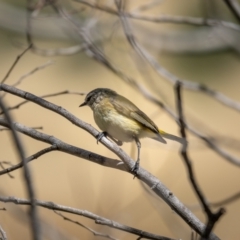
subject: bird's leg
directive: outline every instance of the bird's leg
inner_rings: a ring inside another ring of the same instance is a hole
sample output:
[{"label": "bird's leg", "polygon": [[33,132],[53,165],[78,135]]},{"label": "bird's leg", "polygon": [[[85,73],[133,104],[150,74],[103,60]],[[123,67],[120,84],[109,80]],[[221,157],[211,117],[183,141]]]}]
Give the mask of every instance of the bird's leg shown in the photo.
[{"label": "bird's leg", "polygon": [[115,139],[105,131],[104,131],[100,133],[99,134],[97,137],[97,145],[98,143],[101,139],[103,137],[108,137],[113,141],[119,146],[122,146],[123,143],[121,143],[123,142]]},{"label": "bird's leg", "polygon": [[137,174],[137,172],[139,168],[140,164],[140,154],[141,144],[138,138],[135,138],[135,141],[137,146],[138,152],[137,159],[135,164],[131,170],[131,171],[135,173],[136,176]]},{"label": "bird's leg", "polygon": [[97,137],[97,145],[98,143],[102,138],[103,137],[107,137],[107,132],[103,131],[104,132],[99,133]]}]

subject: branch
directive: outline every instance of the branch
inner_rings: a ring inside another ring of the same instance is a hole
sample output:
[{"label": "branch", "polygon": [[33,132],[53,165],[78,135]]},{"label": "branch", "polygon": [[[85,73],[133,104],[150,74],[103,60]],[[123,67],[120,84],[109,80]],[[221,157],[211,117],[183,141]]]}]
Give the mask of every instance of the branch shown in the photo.
[{"label": "branch", "polygon": [[[88,160],[106,167],[114,168],[119,170],[126,171],[127,171],[125,166],[121,164],[119,166],[119,163],[123,163],[121,161],[105,157],[83,149],[74,146],[66,143],[57,138],[54,137],[44,133],[39,132],[33,129],[23,125],[19,123],[14,123],[14,126],[15,130],[20,132],[30,137],[39,141],[45,142],[52,145],[48,148],[46,148],[33,155],[26,159],[28,163],[29,162],[33,160],[46,153],[57,150],[63,152]],[[18,169],[22,167],[22,163],[15,165],[4,170],[0,171],[0,175],[2,175],[13,171]],[[0,125],[4,126],[9,127],[9,126],[5,120],[1,119],[0,120]]]},{"label": "branch", "polygon": [[[181,150],[181,154],[186,165],[188,172],[190,181],[199,199],[206,214],[208,218],[208,223],[204,232],[201,236],[205,239],[205,238],[208,239],[209,235],[211,232],[214,226],[221,216],[224,214],[225,210],[221,207],[216,213],[212,213],[211,209],[210,209],[200,188],[197,183],[195,175],[193,170],[191,161],[189,157],[188,156],[187,148],[187,144],[184,144]],[[181,90],[181,84],[180,82],[176,84],[175,89],[176,98],[178,114],[179,116],[180,129],[181,135],[183,139],[186,139],[185,124],[182,105]]]},{"label": "branch", "polygon": [[2,240],[7,240],[7,236],[6,233],[1,226],[0,224],[0,232],[2,236],[2,238],[0,238]]},{"label": "branch", "polygon": [[[116,229],[122,230],[122,231],[137,235],[141,237],[149,239],[164,240],[175,240],[165,237],[164,237],[150,233],[143,231],[139,229],[133,228],[119,223],[106,218],[100,216],[86,210],[82,210],[70,207],[57,204],[52,202],[48,202],[37,200],[36,199],[36,204],[41,207],[53,210],[65,212],[81,216],[94,220],[96,224],[103,224]],[[14,197],[4,197],[0,196],[0,201],[6,203],[10,202],[19,205],[30,205],[30,201],[25,199],[22,199]]]},{"label": "branch", "polygon": [[98,232],[94,230],[93,229],[88,227],[81,223],[77,221],[75,221],[69,218],[58,212],[54,210],[54,214],[55,213],[61,217],[64,218],[62,219],[73,223],[77,225],[82,227],[82,228],[86,229],[90,232],[93,233],[94,236],[98,236],[113,240],[117,240],[116,238],[109,236],[111,235],[100,233],[102,232]]},{"label": "branch", "polygon": [[32,235],[34,240],[39,240],[41,239],[40,230],[40,226],[38,218],[36,206],[35,201],[35,193],[33,185],[33,181],[32,179],[30,170],[26,162],[24,150],[21,142],[14,128],[13,123],[11,117],[6,109],[5,104],[4,104],[2,99],[0,99],[0,107],[4,113],[5,114],[6,122],[8,123],[9,127],[11,130],[14,143],[17,150],[19,154],[20,160],[23,164],[24,168],[23,169],[24,177],[25,179],[28,196],[30,200],[31,206],[30,210],[30,214],[32,229]]},{"label": "branch", "polygon": [[[172,110],[154,97],[140,84],[134,79],[128,76],[123,72],[117,68],[111,63],[100,49],[96,47],[88,36],[87,37],[86,31],[81,30],[76,26],[74,21],[72,21],[69,15],[63,9],[59,9],[60,14],[70,22],[72,23],[76,30],[79,34],[84,40],[89,47],[87,54],[92,58],[105,66],[114,73],[127,83],[136,89],[152,102],[156,104],[166,111],[175,121],[179,121],[177,117]],[[227,160],[231,163],[235,165],[240,166],[240,159],[232,155],[217,145],[211,138],[207,137],[189,125],[186,125],[189,131],[202,140],[214,151],[222,157]],[[220,93],[216,92],[207,88],[203,85],[199,84],[199,90],[201,89],[204,91],[213,91],[210,93],[217,96],[226,102],[226,105],[233,104],[233,108],[239,106],[238,103],[235,106],[233,100],[228,101],[227,97],[226,97]],[[183,85],[184,87],[184,82],[181,82]],[[178,79],[176,76],[176,80]]]},{"label": "branch", "polygon": [[[172,192],[167,189],[157,178],[150,173],[140,167],[138,174],[138,178],[145,183],[160,197],[178,214],[179,214],[184,221],[199,234],[203,234],[205,228],[204,224],[200,222],[192,212],[188,209],[174,196]],[[38,97],[32,94],[13,87],[5,84],[1,84],[0,89],[8,92],[14,95],[24,98],[56,113],[62,116],[68,120],[75,125],[83,129],[89,133],[97,139],[99,132],[90,125],[77,118],[72,114],[65,109]],[[103,145],[116,154],[125,164],[130,171],[134,165],[134,161],[118,146],[109,140],[104,136],[100,141]],[[36,130],[32,130],[33,136],[31,137],[38,138],[40,133],[39,134]],[[213,234],[211,234],[209,239],[218,239],[218,237]],[[15,127],[21,127],[24,133],[24,126],[15,123]],[[49,138],[44,141],[50,143],[53,137],[49,137]],[[55,144],[62,144],[62,142],[58,142]],[[82,154],[83,152],[79,153]]]},{"label": "branch", "polygon": [[[72,91],[68,90],[64,90],[64,91],[53,93],[48,94],[40,96],[38,97],[43,98],[55,97],[56,96],[68,94],[79,95],[81,96],[87,94],[85,93]],[[19,109],[21,106],[26,104],[30,102],[26,100],[25,100],[21,102],[15,105],[15,106],[10,107],[9,106],[7,110],[10,111],[15,109]],[[3,112],[0,112],[0,116],[2,113]]]},{"label": "branch", "polygon": [[240,112],[240,103],[236,101],[235,101],[221,93],[211,89],[204,85],[203,84],[195,83],[192,81],[181,79],[170,72],[159,64],[157,60],[151,55],[149,54],[147,50],[142,47],[137,41],[131,30],[126,18],[125,13],[125,12],[120,9],[118,14],[120,18],[124,32],[129,43],[138,54],[141,57],[150,64],[153,69],[161,76],[171,83],[176,84],[177,82],[181,82],[182,86],[186,89],[194,91],[198,91],[206,94],[210,96],[224,105]]},{"label": "branch", "polygon": [[[228,28],[236,31],[240,31],[240,26],[237,24],[231,22],[219,20],[220,19],[209,19],[185,16],[176,16],[164,14],[159,16],[145,15],[140,14],[134,11],[130,12],[124,12],[125,17],[134,19],[139,20],[156,23],[167,23],[180,24],[184,24],[196,26],[206,26],[213,27],[220,26]],[[85,5],[92,8],[112,14],[117,16],[120,14],[115,9],[107,7],[108,6],[101,6],[100,4],[96,3],[95,4],[88,1],[80,0],[73,0],[75,1]],[[227,0],[230,1],[232,0]]]},{"label": "branch", "polygon": [[[47,148],[45,148],[38,152],[27,158],[26,159],[26,163],[30,163],[29,162],[34,160],[45,154],[50,152],[53,151],[57,150],[57,146],[55,145],[53,145]],[[23,162],[21,162],[8,168],[4,168],[1,172],[0,170],[0,175],[3,175],[7,173],[8,175],[11,172],[23,167]],[[3,123],[0,119],[0,125],[3,124]],[[16,131],[18,131],[20,130],[15,127]],[[4,125],[8,126],[5,121]],[[10,174],[11,178],[15,178],[11,175]],[[16,125],[16,123],[13,124]]]},{"label": "branch", "polygon": [[10,68],[6,75],[1,82],[2,83],[4,83],[10,75],[13,70],[17,64],[18,62],[21,58],[31,47],[31,45],[29,45],[23,52],[16,57],[16,59]]},{"label": "branch", "polygon": [[230,10],[239,22],[240,22],[240,7],[239,3],[235,0],[224,0],[224,1],[229,8]]}]

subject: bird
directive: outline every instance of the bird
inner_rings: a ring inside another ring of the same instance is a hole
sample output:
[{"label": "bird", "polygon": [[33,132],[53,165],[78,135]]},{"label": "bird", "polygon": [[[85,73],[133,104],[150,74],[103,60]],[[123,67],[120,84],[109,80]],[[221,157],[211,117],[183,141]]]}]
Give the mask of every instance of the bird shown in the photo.
[{"label": "bird", "polygon": [[138,150],[137,155],[137,159],[131,171],[137,174],[140,164],[140,154],[141,144],[140,139],[147,137],[158,141],[164,144],[168,143],[164,138],[176,141],[182,144],[186,143],[185,139],[168,133],[160,130],[154,122],[142,111],[133,103],[129,100],[115,91],[108,88],[96,88],[87,94],[83,103],[79,105],[79,107],[88,106],[92,109],[95,122],[102,131],[97,137],[97,142],[104,136],[111,139],[120,146],[125,142],[130,142],[135,141]]}]

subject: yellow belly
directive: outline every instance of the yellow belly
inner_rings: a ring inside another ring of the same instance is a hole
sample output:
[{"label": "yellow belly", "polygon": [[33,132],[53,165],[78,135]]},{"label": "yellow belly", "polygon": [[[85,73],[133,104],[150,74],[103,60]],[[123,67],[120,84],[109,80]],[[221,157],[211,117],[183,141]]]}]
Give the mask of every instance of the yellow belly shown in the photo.
[{"label": "yellow belly", "polygon": [[141,132],[141,125],[135,120],[130,119],[125,116],[120,114],[113,108],[109,105],[105,104],[103,109],[102,105],[98,104],[94,109],[94,118],[96,123],[102,131],[105,131],[114,138],[123,142],[129,142],[134,141],[135,137],[139,137]]}]

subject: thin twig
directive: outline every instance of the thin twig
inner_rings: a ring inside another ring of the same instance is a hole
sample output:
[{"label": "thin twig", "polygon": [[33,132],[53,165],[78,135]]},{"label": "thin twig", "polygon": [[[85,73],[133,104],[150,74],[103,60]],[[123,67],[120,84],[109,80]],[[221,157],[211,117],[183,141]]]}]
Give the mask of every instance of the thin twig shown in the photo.
[{"label": "thin twig", "polygon": [[3,229],[1,225],[0,226],[0,232],[2,236],[1,240],[2,239],[3,240],[7,240],[7,237],[6,233]]},{"label": "thin twig", "polygon": [[[1,167],[4,171],[6,169],[3,164],[6,164],[12,166],[14,165],[9,162],[3,161],[1,161],[0,164]],[[13,174],[12,176],[9,172],[7,173],[10,178],[14,178]]]},{"label": "thin twig", "polygon": [[[237,24],[231,22],[219,20],[219,19],[202,18],[186,16],[180,16],[164,14],[159,16],[145,15],[140,14],[134,11],[130,12],[124,12],[125,17],[154,23],[167,23],[180,24],[184,24],[196,26],[206,26],[213,27],[220,26],[228,28],[236,31],[240,31],[240,26]],[[116,15],[120,14],[115,9],[107,7],[108,6],[102,6],[99,4],[95,4],[88,1],[80,0],[73,0],[75,1],[88,6],[92,8],[94,8],[98,10],[104,11],[110,14]]]},{"label": "thin twig", "polygon": [[[41,130],[44,128],[41,126],[38,127],[31,127],[32,129]],[[8,131],[11,129],[7,128],[0,128],[0,131]]]},{"label": "thin twig", "polygon": [[89,227],[88,227],[81,223],[77,221],[71,219],[65,216],[59,212],[58,212],[54,210],[54,214],[55,213],[60,216],[65,220],[73,223],[80,226],[85,229],[86,229],[90,232],[93,233],[94,236],[98,236],[109,239],[116,240],[117,240],[117,239],[107,234],[104,234],[100,232],[98,232]]},{"label": "thin twig", "polygon": [[49,66],[53,64],[55,62],[50,60],[45,63],[35,68],[29,72],[20,77],[13,85],[13,86],[17,86],[18,85],[26,78],[38,71],[44,69]]},{"label": "thin twig", "polygon": [[[209,235],[211,232],[214,226],[222,215],[223,215],[225,211],[222,207],[216,213],[212,213],[212,212],[202,192],[199,187],[193,170],[191,161],[188,155],[187,148],[187,144],[184,144],[181,150],[181,154],[186,165],[188,171],[189,177],[189,179],[199,199],[206,214],[208,218],[208,223],[204,232],[201,236],[205,239],[205,238],[208,239]],[[178,113],[179,116],[180,132],[183,139],[186,139],[185,124],[182,105],[181,90],[181,84],[182,83],[178,82],[175,87],[176,100]]]},{"label": "thin twig", "polygon": [[35,191],[33,186],[33,182],[30,170],[26,162],[24,150],[21,142],[14,128],[12,119],[4,104],[2,99],[0,99],[0,107],[4,113],[7,122],[12,131],[12,138],[13,136],[14,143],[19,154],[20,161],[22,162],[24,167],[23,170],[28,196],[30,200],[31,204],[30,213],[31,222],[32,230],[31,228],[33,239],[35,240],[39,240],[41,239],[40,230],[40,226],[38,218],[36,206],[35,201]]},{"label": "thin twig", "polygon": [[[94,220],[96,224],[101,224],[101,221],[106,225],[112,228],[118,229],[132,234],[140,236],[147,239],[166,240],[175,240],[173,239],[161,236],[144,231],[124,225],[110,219],[105,218],[88,211],[65,206],[51,202],[36,200],[36,204],[41,207],[57,211],[60,211],[69,213],[81,216]],[[6,197],[0,196],[0,201],[5,203],[10,202],[19,205],[29,205],[30,201],[29,200],[13,197]]]},{"label": "thin twig", "polygon": [[10,68],[6,75],[1,82],[2,83],[4,83],[10,75],[16,65],[23,55],[32,47],[31,44],[23,51],[23,52],[16,57],[16,59]]},{"label": "thin twig", "polygon": [[[219,201],[213,202],[209,201],[208,204],[209,206],[214,207],[221,207],[232,203],[239,200],[240,198],[240,191],[232,195],[231,196]],[[196,205],[188,205],[189,208],[193,210],[199,210],[201,208],[199,204],[194,204]]]},{"label": "thin twig", "polygon": [[142,5],[140,5],[131,11],[134,12],[141,12],[146,11],[156,6],[157,5],[161,4],[163,1],[164,0],[152,0],[147,3],[143,3]]},{"label": "thin twig", "polygon": [[[50,61],[46,62],[46,63],[35,68],[29,72],[20,77],[14,84],[11,85],[13,86],[17,86],[26,78],[33,74],[37,71],[41,70],[47,67],[48,66],[52,65],[55,62],[51,61]],[[5,98],[3,97],[7,94],[6,93],[2,95],[1,98]]]},{"label": "thin twig", "polygon": [[[57,150],[57,146],[56,145],[52,145],[52,146],[43,149],[27,158],[26,159],[26,163],[30,163],[29,162],[34,160],[45,154],[50,152],[53,151]],[[23,167],[23,162],[21,162],[8,168],[4,168],[1,172],[0,170],[0,175],[3,175],[7,173],[9,174],[11,172]],[[0,123],[1,125],[1,121]]]}]

